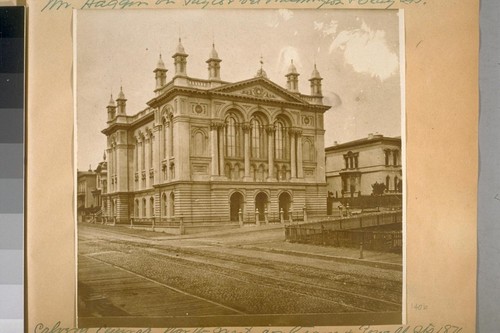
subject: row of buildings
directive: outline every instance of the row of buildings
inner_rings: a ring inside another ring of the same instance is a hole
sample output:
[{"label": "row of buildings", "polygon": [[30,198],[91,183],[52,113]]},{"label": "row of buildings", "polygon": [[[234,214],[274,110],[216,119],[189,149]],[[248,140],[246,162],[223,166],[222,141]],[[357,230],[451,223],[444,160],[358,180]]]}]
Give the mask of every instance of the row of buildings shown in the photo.
[{"label": "row of buildings", "polygon": [[363,139],[326,148],[324,144],[324,113],[332,107],[323,104],[322,79],[315,65],[309,79],[310,91],[307,95],[299,91],[299,74],[292,61],[286,75],[286,89],[269,80],[262,64],[253,78],[233,83],[221,80],[221,61],[214,45],[206,62],[208,67],[206,79],[194,78],[187,75],[187,55],[180,40],[173,57],[174,71],[171,79],[167,80],[167,70],[161,56],[153,72],[156,85],[153,95],[143,110],[127,113],[127,100],[121,87],[116,102],[112,97],[107,107],[107,125],[102,131],[108,140],[104,160],[97,169],[78,173],[78,215],[81,220],[85,211],[120,224],[139,223],[149,220],[168,223],[181,219],[184,223],[202,226],[221,226],[234,223],[256,223],[290,218],[294,213],[299,218],[306,213],[310,216],[326,215],[327,196],[328,190],[338,196],[370,195],[373,182],[385,182],[386,193],[401,192],[401,140],[375,134]]}]

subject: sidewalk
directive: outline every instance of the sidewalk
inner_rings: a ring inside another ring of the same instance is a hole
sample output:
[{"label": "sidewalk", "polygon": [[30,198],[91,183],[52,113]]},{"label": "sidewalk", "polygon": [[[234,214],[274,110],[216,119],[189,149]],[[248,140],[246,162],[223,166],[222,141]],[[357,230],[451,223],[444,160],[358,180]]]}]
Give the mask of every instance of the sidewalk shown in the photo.
[{"label": "sidewalk", "polygon": [[393,253],[378,252],[363,250],[363,259],[360,259],[360,248],[344,248],[286,242],[284,234],[283,226],[279,224],[272,225],[250,226],[239,228],[188,235],[183,235],[179,236],[144,230],[134,229],[124,226],[84,225],[93,228],[99,228],[116,233],[153,241],[164,242],[173,241],[179,245],[178,241],[186,240],[190,240],[214,246],[219,246],[233,248],[241,248],[266,252],[285,254],[301,257],[306,257],[329,260],[389,269],[402,270],[402,255]]}]

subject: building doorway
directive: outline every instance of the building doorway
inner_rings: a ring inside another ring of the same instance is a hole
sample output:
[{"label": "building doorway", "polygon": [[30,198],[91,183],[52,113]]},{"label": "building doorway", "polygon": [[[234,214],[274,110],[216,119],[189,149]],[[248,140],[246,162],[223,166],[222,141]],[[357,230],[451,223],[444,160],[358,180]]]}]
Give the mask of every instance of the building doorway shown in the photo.
[{"label": "building doorway", "polygon": [[279,197],[279,211],[280,213],[283,208],[284,215],[284,219],[287,220],[289,219],[289,210],[291,206],[291,197],[289,193],[287,192],[283,192]]},{"label": "building doorway", "polygon": [[266,193],[264,192],[259,192],[256,197],[255,200],[255,207],[257,211],[258,209],[258,217],[259,221],[265,221],[265,211],[267,207],[268,201],[268,197]]},{"label": "building doorway", "polygon": [[241,208],[242,214],[243,212],[244,199],[243,196],[240,192],[236,192],[231,195],[230,200],[230,221],[239,221],[239,211]]}]

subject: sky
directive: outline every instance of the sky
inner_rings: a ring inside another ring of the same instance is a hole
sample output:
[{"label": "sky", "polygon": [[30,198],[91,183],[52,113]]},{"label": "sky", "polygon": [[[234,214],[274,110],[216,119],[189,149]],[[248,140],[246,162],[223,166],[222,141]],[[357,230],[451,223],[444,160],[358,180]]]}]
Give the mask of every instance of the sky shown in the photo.
[{"label": "sky", "polygon": [[213,42],[221,60],[221,79],[231,83],[255,77],[262,56],[264,70],[271,81],[286,87],[285,75],[292,58],[299,73],[299,92],[310,95],[309,79],[315,62],[322,77],[324,105],[338,105],[325,112],[325,146],[356,140],[377,132],[386,136],[401,136],[401,98],[398,12],[391,10],[289,10],[285,9],[235,10],[178,10],[78,11],[76,23],[76,94],[77,168],[84,171],[102,161],[107,139],[101,132],[106,126],[107,114],[106,107],[112,93],[115,100],[121,85],[127,99],[127,114],[132,115],[147,107],[146,102],[154,96],[155,81],[153,72],[161,53],[167,69],[167,82],[172,78],[174,70],[172,56],[180,38],[188,56],[187,63],[188,76],[205,79],[208,75],[206,62]]}]

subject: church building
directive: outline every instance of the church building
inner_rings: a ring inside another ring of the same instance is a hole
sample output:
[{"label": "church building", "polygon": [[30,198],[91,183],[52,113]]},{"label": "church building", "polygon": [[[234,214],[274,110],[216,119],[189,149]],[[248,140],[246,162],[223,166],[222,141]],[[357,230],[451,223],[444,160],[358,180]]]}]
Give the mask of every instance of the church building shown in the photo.
[{"label": "church building", "polygon": [[331,107],[323,105],[322,79],[315,65],[310,78],[310,95],[299,92],[299,74],[292,61],[286,75],[286,89],[269,80],[261,64],[254,78],[232,83],[221,80],[221,61],[214,45],[206,61],[208,68],[207,80],[188,76],[188,56],[180,39],[173,57],[174,71],[172,77],[167,79],[167,70],[161,56],[154,71],[156,87],[144,110],[127,111],[125,93],[121,87],[116,102],[111,98],[107,107],[107,126],[102,132],[107,136],[108,190],[103,196],[103,216],[121,224],[152,222],[158,226],[176,225],[179,221],[193,232],[219,227],[276,222],[310,216],[326,215],[327,190],[325,177],[324,114]]}]

